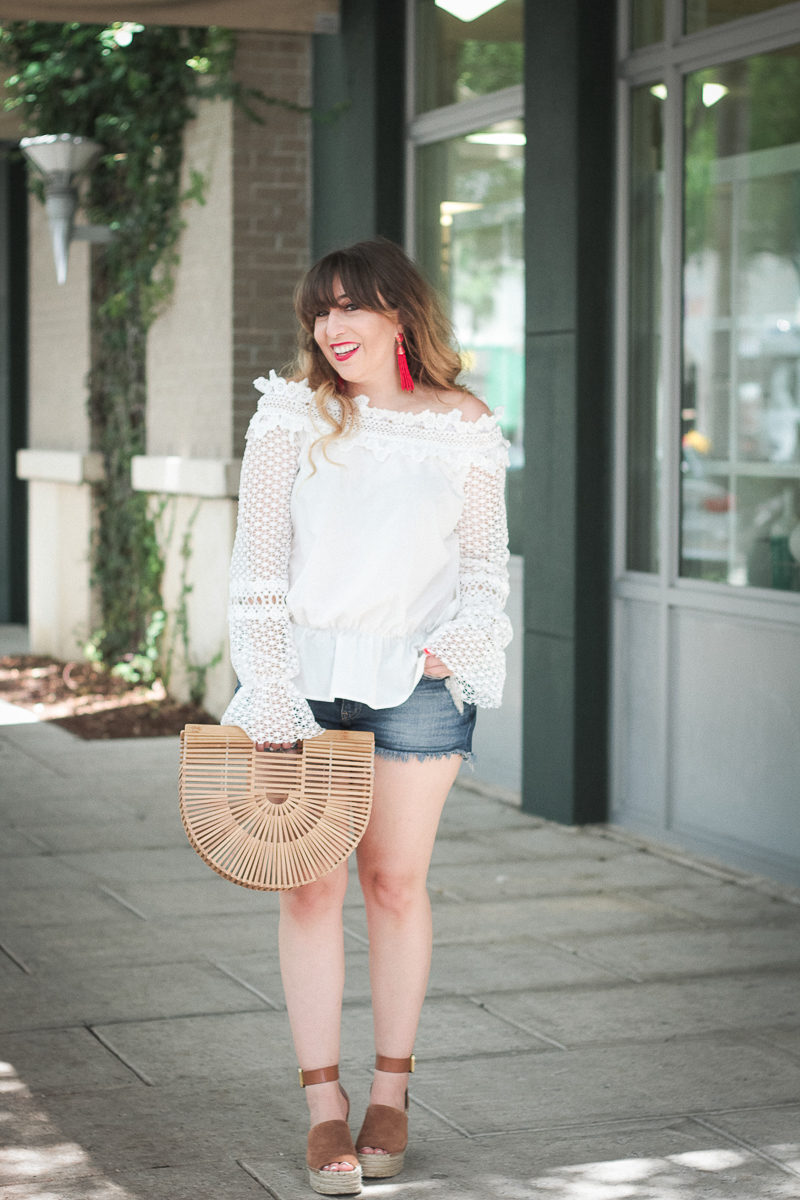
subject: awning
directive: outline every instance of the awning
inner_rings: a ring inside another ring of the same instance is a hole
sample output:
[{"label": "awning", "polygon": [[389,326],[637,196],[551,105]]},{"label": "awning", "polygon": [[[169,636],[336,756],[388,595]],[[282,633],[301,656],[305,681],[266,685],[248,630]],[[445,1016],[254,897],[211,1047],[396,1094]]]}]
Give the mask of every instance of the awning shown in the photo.
[{"label": "awning", "polygon": [[339,28],[339,0],[118,0],[27,0],[23,3],[0,0],[0,25],[6,20],[36,20],[57,22],[108,23],[115,21],[129,21],[149,25],[203,26],[217,25],[233,29],[304,33],[337,33]]}]

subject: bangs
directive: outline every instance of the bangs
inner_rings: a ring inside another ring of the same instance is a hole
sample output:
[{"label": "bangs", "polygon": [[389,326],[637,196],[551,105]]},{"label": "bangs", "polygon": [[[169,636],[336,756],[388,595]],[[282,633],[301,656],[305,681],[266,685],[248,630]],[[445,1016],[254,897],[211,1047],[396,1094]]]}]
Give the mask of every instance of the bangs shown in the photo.
[{"label": "bangs", "polygon": [[[351,250],[338,251],[326,256],[310,270],[298,289],[295,304],[298,319],[309,332],[313,330],[317,312],[336,306],[342,294],[359,307],[369,311],[384,312],[391,308],[378,290],[374,263],[367,261],[367,256],[358,252],[358,246]],[[341,286],[341,290],[334,287],[337,279]]]}]

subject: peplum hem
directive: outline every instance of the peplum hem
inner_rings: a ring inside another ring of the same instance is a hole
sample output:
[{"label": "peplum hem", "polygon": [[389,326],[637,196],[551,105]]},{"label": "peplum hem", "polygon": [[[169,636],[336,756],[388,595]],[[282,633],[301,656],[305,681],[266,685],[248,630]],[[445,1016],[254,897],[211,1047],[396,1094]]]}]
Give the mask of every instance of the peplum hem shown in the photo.
[{"label": "peplum hem", "polygon": [[408,699],[422,676],[425,657],[418,637],[394,637],[355,630],[322,629],[293,624],[291,628],[301,667],[293,682],[299,693],[310,700],[329,701],[339,698],[365,704],[374,709],[394,707]]}]

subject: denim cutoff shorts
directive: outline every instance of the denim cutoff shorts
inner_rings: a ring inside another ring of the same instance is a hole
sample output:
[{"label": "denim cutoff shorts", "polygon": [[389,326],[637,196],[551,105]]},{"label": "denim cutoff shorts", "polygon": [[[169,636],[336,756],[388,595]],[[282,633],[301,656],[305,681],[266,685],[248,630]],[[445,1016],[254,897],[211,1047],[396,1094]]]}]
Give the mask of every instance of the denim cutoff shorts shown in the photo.
[{"label": "denim cutoff shorts", "polygon": [[412,694],[401,705],[376,710],[363,703],[337,698],[332,701],[308,700],[316,721],[325,729],[345,729],[372,732],[375,738],[375,754],[380,757],[398,760],[441,758],[457,755],[467,761],[472,761],[472,738],[476,717],[476,706],[465,703],[463,713],[459,712],[443,680],[423,675]]}]

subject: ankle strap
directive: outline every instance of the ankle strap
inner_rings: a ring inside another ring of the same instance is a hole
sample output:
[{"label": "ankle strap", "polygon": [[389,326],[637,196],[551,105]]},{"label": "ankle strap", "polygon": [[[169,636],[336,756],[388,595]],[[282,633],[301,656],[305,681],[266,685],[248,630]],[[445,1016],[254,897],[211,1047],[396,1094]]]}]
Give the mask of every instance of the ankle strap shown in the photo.
[{"label": "ankle strap", "polygon": [[299,1080],[301,1088],[325,1082],[336,1082],[339,1078],[339,1066],[336,1064],[332,1066],[306,1071],[298,1067]]},{"label": "ankle strap", "polygon": [[411,1054],[408,1058],[394,1058],[376,1054],[375,1063],[375,1069],[386,1072],[398,1073],[415,1072],[415,1055]]}]

